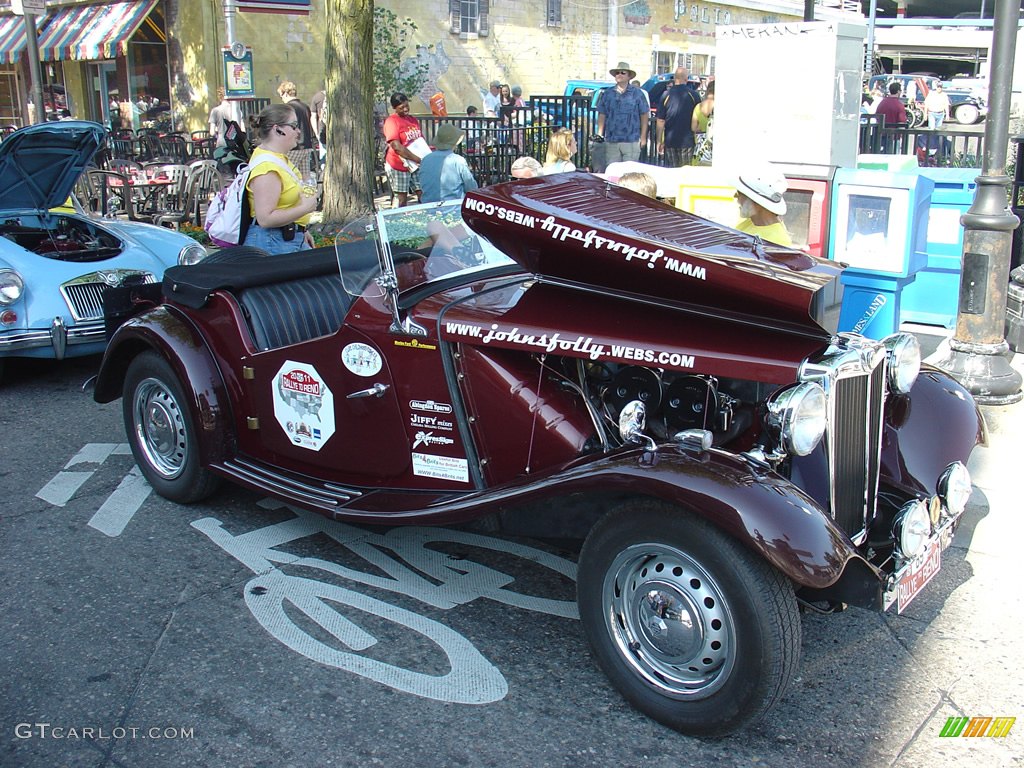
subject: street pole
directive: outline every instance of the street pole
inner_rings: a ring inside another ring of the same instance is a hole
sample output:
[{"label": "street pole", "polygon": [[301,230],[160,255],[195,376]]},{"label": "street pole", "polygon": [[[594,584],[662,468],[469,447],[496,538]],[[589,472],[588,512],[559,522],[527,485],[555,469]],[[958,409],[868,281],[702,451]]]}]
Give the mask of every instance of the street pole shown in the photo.
[{"label": "street pole", "polygon": [[874,73],[873,69],[874,59],[874,42],[877,11],[877,0],[870,0],[866,47],[865,68],[865,77],[869,82]]},{"label": "street pole", "polygon": [[957,325],[947,354],[938,364],[966,387],[980,404],[997,405],[1019,402],[1024,395],[1021,391],[1022,376],[1010,366],[1007,356],[1009,349],[1004,337],[1009,268],[1012,249],[1012,234],[1020,222],[1007,205],[1010,179],[1005,173],[1015,40],[1020,12],[1020,0],[996,0],[989,91],[989,114],[986,120],[982,175],[977,178],[977,189],[973,205],[960,219],[965,229]]},{"label": "street pole", "polygon": [[25,12],[24,21],[26,32],[26,47],[28,52],[31,88],[35,114],[35,122],[40,123],[46,121],[42,88],[42,74],[38,48],[37,32],[34,13]]}]

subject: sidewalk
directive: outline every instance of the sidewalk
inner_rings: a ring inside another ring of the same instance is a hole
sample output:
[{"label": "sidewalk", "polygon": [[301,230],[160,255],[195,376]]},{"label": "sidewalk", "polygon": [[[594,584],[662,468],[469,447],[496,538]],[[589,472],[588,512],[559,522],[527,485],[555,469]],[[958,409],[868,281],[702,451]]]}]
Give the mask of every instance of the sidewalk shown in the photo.
[{"label": "sidewalk", "polygon": [[[1023,474],[1024,401],[1009,406],[981,406],[989,434],[989,445],[976,448],[968,465],[975,489],[951,548],[944,554],[942,579],[948,579],[952,589],[936,615],[912,630],[908,648],[918,672],[938,695],[934,705],[893,766],[931,766],[966,760],[973,766],[1018,766],[1024,764],[1020,745],[1024,735],[1024,684],[1020,671],[1020,660],[1024,655],[1024,595],[1019,587],[1024,571],[1020,549],[1024,528],[1019,480]],[[1008,737],[975,739],[935,738],[949,717],[1018,717]],[[920,338],[924,357],[931,356],[953,332],[926,326],[905,327]],[[1015,354],[1010,365],[1024,374],[1024,354]]]}]

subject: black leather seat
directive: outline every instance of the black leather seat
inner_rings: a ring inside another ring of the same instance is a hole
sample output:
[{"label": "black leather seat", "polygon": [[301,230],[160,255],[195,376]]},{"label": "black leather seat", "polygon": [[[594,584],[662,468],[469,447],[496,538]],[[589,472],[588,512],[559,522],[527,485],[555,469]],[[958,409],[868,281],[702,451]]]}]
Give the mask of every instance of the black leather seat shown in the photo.
[{"label": "black leather seat", "polygon": [[237,293],[237,298],[248,317],[255,346],[262,351],[290,345],[333,333],[339,329],[352,302],[352,298],[344,289],[340,276],[333,274],[298,279],[276,284],[251,287]]}]

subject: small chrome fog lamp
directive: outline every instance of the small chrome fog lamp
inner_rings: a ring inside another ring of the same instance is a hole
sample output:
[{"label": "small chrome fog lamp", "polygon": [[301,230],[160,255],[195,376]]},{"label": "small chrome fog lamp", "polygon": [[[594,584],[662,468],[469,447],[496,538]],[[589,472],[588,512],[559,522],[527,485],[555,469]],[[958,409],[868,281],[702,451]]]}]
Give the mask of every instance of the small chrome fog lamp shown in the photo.
[{"label": "small chrome fog lamp", "polygon": [[958,461],[950,464],[942,473],[937,484],[937,492],[943,501],[947,510],[952,517],[957,517],[964,511],[972,491],[972,485],[969,472],[964,464]]},{"label": "small chrome fog lamp", "polygon": [[912,559],[922,552],[928,540],[931,530],[931,526],[927,504],[920,500],[913,500],[904,505],[896,516],[893,533],[898,545],[900,553],[907,559]]},{"label": "small chrome fog lamp", "polygon": [[896,333],[884,338],[883,343],[887,351],[888,361],[888,382],[890,390],[902,394],[909,392],[920,372],[921,356],[919,341],[913,335],[906,333]]},{"label": "small chrome fog lamp", "polygon": [[640,443],[652,450],[656,448],[654,440],[644,433],[646,422],[646,407],[640,400],[634,400],[627,403],[620,412],[618,420],[619,434],[624,443]]}]

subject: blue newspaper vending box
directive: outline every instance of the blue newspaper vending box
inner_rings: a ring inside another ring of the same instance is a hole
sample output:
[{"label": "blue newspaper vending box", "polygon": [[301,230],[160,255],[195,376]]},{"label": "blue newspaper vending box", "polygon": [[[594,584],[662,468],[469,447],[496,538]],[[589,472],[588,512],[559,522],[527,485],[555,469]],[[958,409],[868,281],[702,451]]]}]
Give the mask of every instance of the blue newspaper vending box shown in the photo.
[{"label": "blue newspaper vending box", "polygon": [[838,169],[834,177],[829,258],[849,265],[840,278],[844,289],[838,330],[856,332],[871,338],[881,339],[899,329],[901,292],[926,264],[925,238],[933,181],[916,173],[897,173],[878,170]]},{"label": "blue newspaper vending box", "polygon": [[964,231],[959,219],[973,204],[980,169],[938,168],[921,168],[919,173],[934,182],[926,233],[926,264],[913,282],[904,288],[900,308],[900,321],[943,326],[950,329],[955,327],[957,318]]}]

